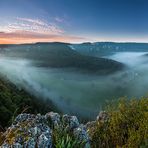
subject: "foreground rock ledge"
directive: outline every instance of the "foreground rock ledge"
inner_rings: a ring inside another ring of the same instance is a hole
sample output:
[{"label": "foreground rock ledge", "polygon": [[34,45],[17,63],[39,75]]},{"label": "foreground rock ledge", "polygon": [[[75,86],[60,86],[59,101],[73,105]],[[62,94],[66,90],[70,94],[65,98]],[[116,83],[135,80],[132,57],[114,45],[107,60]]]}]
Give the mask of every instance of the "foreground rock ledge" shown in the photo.
[{"label": "foreground rock ledge", "polygon": [[[89,148],[90,146],[90,140],[89,135],[88,135],[86,126],[91,126],[91,122],[86,125],[80,124],[76,116],[62,115],[61,117],[58,113],[50,112],[44,115],[38,114],[37,115],[31,114],[27,114],[25,113],[18,115],[11,125],[4,134],[5,139],[1,147],[4,148],[12,148],[10,147],[17,148],[36,148],[34,147],[43,148],[50,148],[54,147],[53,141],[53,137],[52,133],[53,133],[55,129],[62,129],[68,132],[71,132],[75,138],[76,139],[81,142],[85,142],[84,146],[85,148]],[[101,119],[104,114],[104,113],[99,114]]]}]

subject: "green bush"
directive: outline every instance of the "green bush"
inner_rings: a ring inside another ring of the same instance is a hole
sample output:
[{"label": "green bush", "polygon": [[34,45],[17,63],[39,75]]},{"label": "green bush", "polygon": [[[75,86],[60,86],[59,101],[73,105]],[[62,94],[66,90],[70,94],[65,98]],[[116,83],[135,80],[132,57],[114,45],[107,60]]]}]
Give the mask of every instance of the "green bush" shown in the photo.
[{"label": "green bush", "polygon": [[130,99],[132,100],[122,99],[120,100],[116,103],[112,103],[106,107],[106,111],[109,117],[108,121],[104,122],[98,121],[96,121],[95,125],[88,130],[89,133],[92,140],[91,144],[93,148],[105,148],[120,147],[131,148],[148,147],[148,99],[146,98],[142,98],[138,100],[136,99]]}]

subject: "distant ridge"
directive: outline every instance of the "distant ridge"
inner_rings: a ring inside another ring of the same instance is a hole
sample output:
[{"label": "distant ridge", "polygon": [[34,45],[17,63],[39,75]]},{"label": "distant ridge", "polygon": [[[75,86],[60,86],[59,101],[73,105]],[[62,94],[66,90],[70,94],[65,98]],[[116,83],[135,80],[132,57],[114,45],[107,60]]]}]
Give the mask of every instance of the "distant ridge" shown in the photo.
[{"label": "distant ridge", "polygon": [[148,43],[144,42],[118,42],[114,41],[116,42],[112,41],[99,41],[97,42],[89,42],[75,43],[61,42],[42,42],[28,43],[13,44],[0,44],[0,46],[3,45],[4,46],[19,45],[25,45],[40,44],[51,44],[55,43],[60,44],[65,44],[69,45],[78,44],[96,44],[100,43],[103,44],[101,43],[112,44],[147,44],[148,46]]},{"label": "distant ridge", "polygon": [[65,43],[53,42],[51,43],[44,43],[26,44],[18,45],[7,47],[10,49],[4,49],[0,51],[1,54],[5,56],[10,57],[21,58],[31,60],[36,66],[43,67],[62,68],[76,68],[78,72],[79,71],[85,73],[103,74],[107,74],[115,72],[119,70],[123,69],[124,65],[122,63],[112,60],[104,58],[92,57],[94,56],[80,54],[79,52],[71,49],[70,44]]}]

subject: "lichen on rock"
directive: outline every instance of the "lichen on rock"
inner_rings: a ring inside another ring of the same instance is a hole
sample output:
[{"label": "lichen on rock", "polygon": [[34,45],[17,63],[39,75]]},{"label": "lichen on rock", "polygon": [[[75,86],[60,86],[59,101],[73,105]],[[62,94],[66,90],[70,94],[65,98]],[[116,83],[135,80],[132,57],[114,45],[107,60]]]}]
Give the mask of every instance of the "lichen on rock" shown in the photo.
[{"label": "lichen on rock", "polygon": [[[79,122],[76,116],[63,115],[63,116],[53,112],[49,112],[44,115],[38,114],[37,115],[24,113],[17,116],[12,124],[6,131],[4,134],[5,139],[1,147],[4,148],[8,148],[12,147],[17,148],[36,148],[34,147],[41,148],[50,148],[55,147],[55,144],[53,139],[55,131],[55,130],[60,129],[60,132],[65,132],[65,130],[68,136],[69,132],[71,136],[75,138],[78,142],[79,143],[84,143],[82,147],[90,147],[89,139],[89,135],[87,134],[87,130],[85,126],[79,123]],[[67,135],[62,134],[65,136]]]}]

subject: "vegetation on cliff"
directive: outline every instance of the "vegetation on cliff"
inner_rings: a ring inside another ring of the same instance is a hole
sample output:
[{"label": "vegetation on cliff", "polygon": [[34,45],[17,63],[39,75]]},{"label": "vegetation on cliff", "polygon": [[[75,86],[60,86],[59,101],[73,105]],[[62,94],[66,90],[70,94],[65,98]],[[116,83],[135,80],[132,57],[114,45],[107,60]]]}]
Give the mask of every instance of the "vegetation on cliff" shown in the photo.
[{"label": "vegetation on cliff", "polygon": [[105,111],[101,111],[97,117],[95,121],[88,122],[86,125],[80,124],[78,120],[75,116],[71,116],[65,115],[62,116],[57,113],[50,112],[45,115],[40,115],[22,114],[18,115],[12,124],[5,133],[0,133],[0,142],[4,147],[11,146],[23,146],[27,144],[29,146],[33,145],[37,145],[40,147],[47,145],[52,147],[63,148],[79,147],[82,148],[88,146],[86,147],[99,148],[123,147],[128,148],[144,148],[148,147],[148,98],[142,98],[138,100],[134,99],[129,100],[123,99],[116,103],[111,103],[107,106]]},{"label": "vegetation on cliff", "polygon": [[105,148],[117,147],[130,148],[140,148],[138,147],[144,148],[148,147],[148,98],[142,98],[138,100],[137,99],[125,100],[127,99],[122,99],[117,103],[112,103],[106,107],[106,111],[105,114],[96,121],[95,121],[93,126],[90,126],[89,130],[89,134],[92,140],[92,147],[96,148],[100,147]]},{"label": "vegetation on cliff", "polygon": [[[18,89],[17,87],[13,85],[7,80],[4,81],[0,80],[0,124],[1,128],[0,135],[0,145],[3,144],[6,146],[11,145],[19,146],[27,144],[38,145],[42,146],[45,144],[50,145],[53,147],[62,147],[66,148],[77,147],[82,147],[82,148],[86,145],[95,148],[107,148],[116,147],[143,148],[148,147],[148,98],[132,99],[121,99],[118,101],[110,102],[103,111],[99,113],[96,120],[89,122],[85,125],[80,124],[78,120],[75,116],[61,115],[57,113],[50,112],[45,115],[34,115],[38,113],[44,114],[53,109],[48,106],[49,102],[47,103],[39,100],[28,94],[23,90]],[[9,125],[12,124],[9,128],[4,131],[4,127]],[[28,112],[34,114],[19,114],[23,112]],[[25,143],[22,143],[24,139]],[[32,136],[35,135],[35,137]]]},{"label": "vegetation on cliff", "polygon": [[6,126],[10,125],[11,124],[14,117],[23,112],[35,113],[45,113],[50,111],[53,110],[54,106],[53,108],[53,103],[51,106],[51,102],[43,100],[40,100],[29,94],[25,91],[21,89],[20,89],[11,83],[6,79],[4,78],[0,78],[0,130],[1,130]]}]

